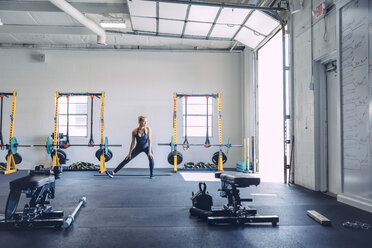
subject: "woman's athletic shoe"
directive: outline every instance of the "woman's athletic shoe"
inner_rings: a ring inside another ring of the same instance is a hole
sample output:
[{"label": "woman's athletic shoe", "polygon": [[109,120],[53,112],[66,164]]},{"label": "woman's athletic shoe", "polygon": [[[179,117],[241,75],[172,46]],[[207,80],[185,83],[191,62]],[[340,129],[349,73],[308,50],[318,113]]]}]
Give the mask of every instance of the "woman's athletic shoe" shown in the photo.
[{"label": "woman's athletic shoe", "polygon": [[109,171],[107,170],[105,171],[108,177],[113,178],[114,176],[112,172],[113,171]]}]

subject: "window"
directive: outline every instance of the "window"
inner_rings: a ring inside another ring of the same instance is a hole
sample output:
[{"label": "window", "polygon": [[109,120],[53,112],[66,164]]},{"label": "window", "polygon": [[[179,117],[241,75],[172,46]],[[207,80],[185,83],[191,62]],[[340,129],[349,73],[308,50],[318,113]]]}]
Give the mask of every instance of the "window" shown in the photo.
[{"label": "window", "polygon": [[[70,96],[69,101],[69,136],[78,136],[87,137],[88,129],[88,96]],[[63,96],[59,98],[59,132],[66,134],[67,128],[67,98]]]},{"label": "window", "polygon": [[[206,137],[207,113],[207,102],[206,97],[187,97],[187,137]],[[212,131],[213,102],[213,98],[209,96],[208,103],[208,127],[209,131],[208,132],[210,138],[213,132]],[[185,134],[185,123],[186,117],[185,119],[186,114],[185,110],[185,98],[181,98],[183,99],[183,134]]]}]

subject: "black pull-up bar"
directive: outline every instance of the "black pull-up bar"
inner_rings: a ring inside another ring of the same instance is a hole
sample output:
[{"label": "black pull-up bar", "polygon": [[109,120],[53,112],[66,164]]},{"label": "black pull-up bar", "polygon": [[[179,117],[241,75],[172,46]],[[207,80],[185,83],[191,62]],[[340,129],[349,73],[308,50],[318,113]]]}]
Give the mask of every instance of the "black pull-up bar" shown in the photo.
[{"label": "black pull-up bar", "polygon": [[14,93],[10,93],[0,92],[0,96],[12,96],[13,94]]},{"label": "black pull-up bar", "polygon": [[90,93],[86,92],[88,93],[59,93],[59,96],[92,96],[92,95],[97,97],[101,97],[102,93]]},{"label": "black pull-up bar", "polygon": [[188,97],[207,97],[207,96],[209,97],[218,98],[218,94],[177,94],[177,97],[180,98],[187,96]]}]

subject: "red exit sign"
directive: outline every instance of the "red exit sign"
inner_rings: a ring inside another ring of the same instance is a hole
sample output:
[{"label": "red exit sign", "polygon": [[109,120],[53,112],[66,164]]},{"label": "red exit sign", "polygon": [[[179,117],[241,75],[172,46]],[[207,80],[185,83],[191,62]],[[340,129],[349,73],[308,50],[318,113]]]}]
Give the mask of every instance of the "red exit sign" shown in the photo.
[{"label": "red exit sign", "polygon": [[320,3],[317,7],[316,5],[315,12],[315,17],[318,18],[324,14],[324,10],[325,8],[324,3]]}]

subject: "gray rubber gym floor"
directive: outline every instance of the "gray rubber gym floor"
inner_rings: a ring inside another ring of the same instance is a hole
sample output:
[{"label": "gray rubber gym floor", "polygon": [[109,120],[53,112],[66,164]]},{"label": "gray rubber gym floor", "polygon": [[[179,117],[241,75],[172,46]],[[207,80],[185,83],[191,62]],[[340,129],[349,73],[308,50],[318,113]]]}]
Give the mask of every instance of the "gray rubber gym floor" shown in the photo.
[{"label": "gray rubber gym floor", "polygon": [[[81,196],[86,196],[88,203],[79,213],[72,227],[67,230],[44,229],[34,230],[0,230],[0,247],[54,247],[163,247],[282,247],[372,247],[372,230],[360,230],[348,229],[342,226],[343,222],[356,220],[372,224],[372,214],[351,207],[338,202],[332,197],[291,185],[262,183],[257,187],[241,189],[242,197],[248,197],[250,193],[255,193],[253,202],[248,204],[257,208],[259,214],[277,215],[281,218],[277,227],[273,227],[269,224],[242,227],[238,226],[208,226],[203,222],[189,216],[191,191],[196,191],[198,187],[197,182],[185,181],[180,173],[167,176],[158,176],[152,180],[148,178],[148,169],[124,169],[120,172],[127,175],[110,179],[105,176],[95,176],[98,172],[64,172],[61,179],[56,182],[56,199],[52,200],[52,205],[55,210],[64,210],[66,216],[72,212]],[[13,174],[0,176],[0,212],[4,211],[11,180],[26,175],[26,170]],[[332,225],[328,227],[321,226],[305,214],[310,209],[318,211],[332,220]],[[227,200],[218,196],[219,182],[207,182],[208,190],[214,200],[214,207],[222,206]],[[170,170],[156,170],[155,174],[167,174]],[[22,198],[18,209],[23,209],[26,199]]]}]

